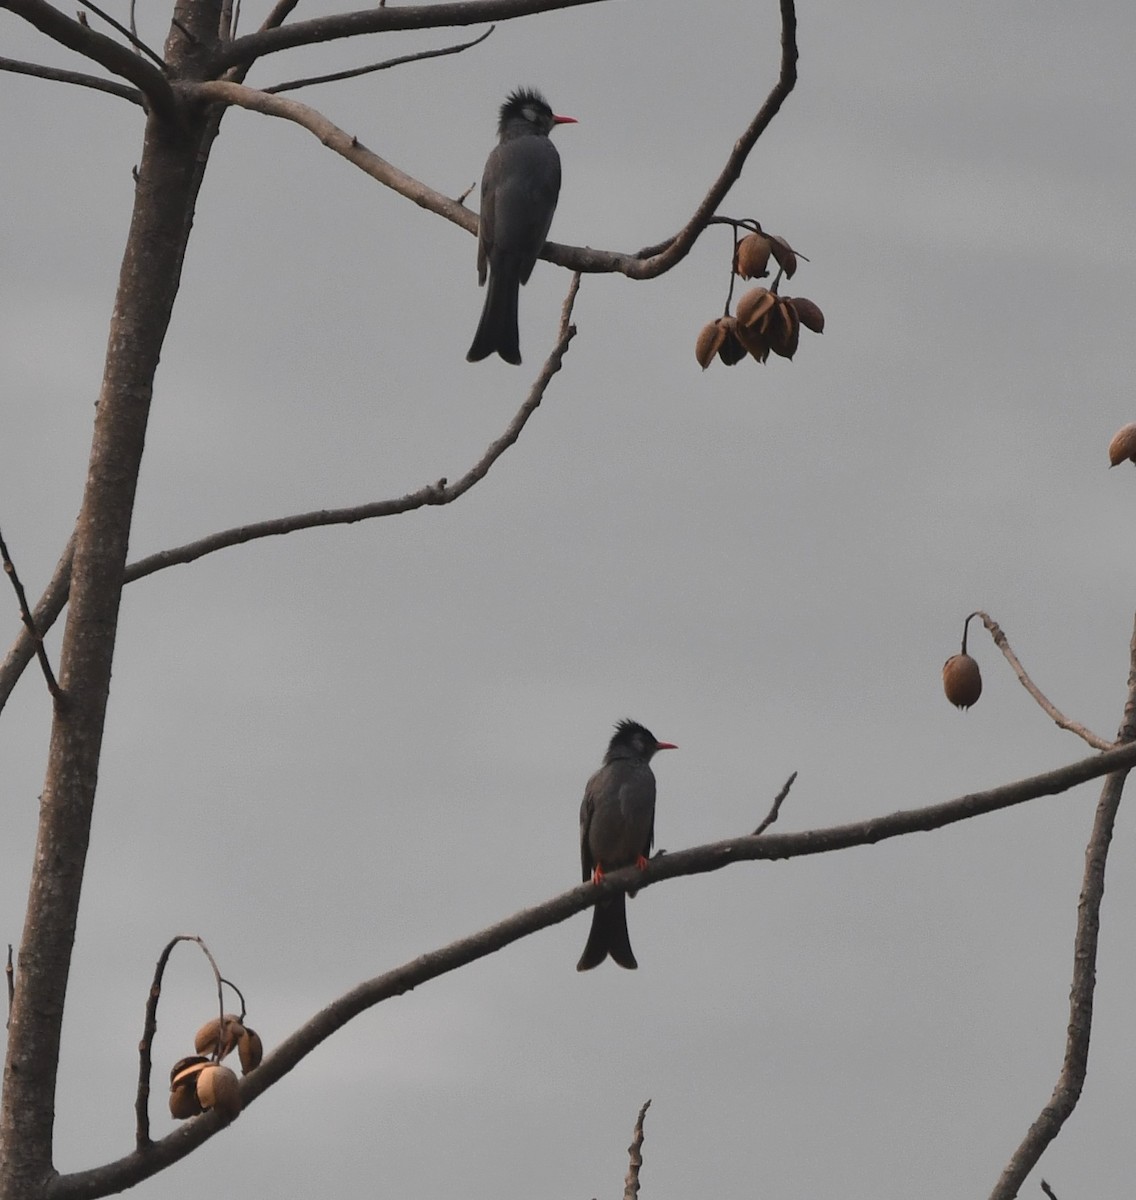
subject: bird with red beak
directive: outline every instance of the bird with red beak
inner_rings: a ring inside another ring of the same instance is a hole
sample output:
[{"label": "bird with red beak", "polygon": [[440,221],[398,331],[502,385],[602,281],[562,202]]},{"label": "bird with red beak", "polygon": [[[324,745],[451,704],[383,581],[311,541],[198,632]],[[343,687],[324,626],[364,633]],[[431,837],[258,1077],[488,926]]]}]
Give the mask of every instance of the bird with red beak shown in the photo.
[{"label": "bird with red beak", "polygon": [[527,282],[548,234],[557,203],[561,180],[560,158],[548,135],[556,124],[575,123],[576,118],[556,115],[542,96],[532,88],[521,88],[511,93],[499,110],[498,143],[486,161],[482,180],[477,263],[480,286],[489,282],[482,315],[466,359],[477,362],[496,352],[506,363],[520,364],[518,321],[519,286]]},{"label": "bird with red beak", "polygon": [[[601,882],[607,872],[634,865],[644,870],[653,844],[656,784],[650,761],[657,751],[678,748],[672,743],[659,741],[643,726],[628,719],[617,724],[600,768],[588,779],[580,812],[580,842],[583,881]],[[576,970],[585,971],[599,965],[609,955],[619,966],[635,970],[638,965],[630,945],[626,919],[626,894],[620,892],[595,904],[589,936]]]}]

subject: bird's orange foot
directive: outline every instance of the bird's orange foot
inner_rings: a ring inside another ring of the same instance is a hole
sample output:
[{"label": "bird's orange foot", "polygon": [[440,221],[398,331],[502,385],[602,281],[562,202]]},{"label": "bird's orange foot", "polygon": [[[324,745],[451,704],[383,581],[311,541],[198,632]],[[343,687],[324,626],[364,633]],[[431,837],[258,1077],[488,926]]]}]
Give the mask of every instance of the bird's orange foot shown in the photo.
[{"label": "bird's orange foot", "polygon": [[642,871],[647,869],[648,865],[648,859],[642,855],[638,855],[636,862],[636,866]]},{"label": "bird's orange foot", "polygon": [[593,870],[592,882],[597,885],[601,883],[605,876],[602,866],[598,865]]}]

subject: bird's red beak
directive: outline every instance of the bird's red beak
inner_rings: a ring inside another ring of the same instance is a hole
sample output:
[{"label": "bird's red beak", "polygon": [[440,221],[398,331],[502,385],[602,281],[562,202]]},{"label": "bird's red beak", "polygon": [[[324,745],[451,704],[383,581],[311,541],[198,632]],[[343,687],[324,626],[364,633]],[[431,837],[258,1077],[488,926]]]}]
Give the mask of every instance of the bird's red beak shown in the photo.
[{"label": "bird's red beak", "polygon": [[679,748],[676,744],[665,742],[657,742],[655,749],[658,751],[669,749],[675,749]]},{"label": "bird's red beak", "polygon": [[578,123],[577,119],[573,117],[553,114],[552,119],[554,124],[569,123]]}]

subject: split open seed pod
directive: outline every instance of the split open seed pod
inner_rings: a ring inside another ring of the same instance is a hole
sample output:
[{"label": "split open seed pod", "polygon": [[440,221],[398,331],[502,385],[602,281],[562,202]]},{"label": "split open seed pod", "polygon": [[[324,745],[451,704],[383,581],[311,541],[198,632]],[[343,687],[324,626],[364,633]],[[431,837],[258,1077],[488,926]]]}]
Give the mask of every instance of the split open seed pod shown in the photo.
[{"label": "split open seed pod", "polygon": [[751,233],[738,243],[736,261],[736,273],[743,278],[762,278],[768,275],[767,265],[772,251],[772,243],[764,234]]},{"label": "split open seed pod", "polygon": [[238,1041],[238,1053],[243,1075],[246,1075],[260,1065],[263,1055],[263,1046],[260,1038],[255,1031],[246,1026]]},{"label": "split open seed pod", "polygon": [[226,1122],[234,1120],[241,1110],[241,1101],[239,1089],[239,1081],[235,1073],[227,1067],[217,1064],[207,1064],[197,1076],[197,1099],[203,1109],[216,1110]]},{"label": "split open seed pod", "polygon": [[948,700],[960,709],[970,708],[979,699],[982,689],[982,683],[978,663],[969,654],[961,653],[950,657],[944,665],[942,674],[944,690]]},{"label": "split open seed pod", "polygon": [[791,301],[782,298],[770,312],[768,333],[770,350],[774,353],[791,360],[796,352],[799,340],[800,321],[796,310]]},{"label": "split open seed pod", "polygon": [[1115,466],[1124,461],[1130,460],[1136,463],[1136,422],[1123,426],[1113,437],[1109,446],[1109,452],[1110,466]]},{"label": "split open seed pod", "polygon": [[237,1016],[233,1014],[225,1014],[223,1035],[221,1031],[223,1022],[217,1017],[205,1023],[196,1033],[194,1043],[198,1054],[214,1056],[219,1060],[227,1056],[237,1045],[244,1028]]},{"label": "split open seed pod", "polygon": [[766,288],[758,287],[748,291],[739,298],[735,311],[738,325],[752,330],[767,315],[777,302],[777,296]]},{"label": "split open seed pod", "polygon": [[202,1112],[202,1106],[197,1096],[196,1087],[198,1075],[210,1064],[207,1058],[200,1056],[190,1056],[177,1061],[171,1071],[169,1105],[171,1115],[177,1120],[185,1120]]}]

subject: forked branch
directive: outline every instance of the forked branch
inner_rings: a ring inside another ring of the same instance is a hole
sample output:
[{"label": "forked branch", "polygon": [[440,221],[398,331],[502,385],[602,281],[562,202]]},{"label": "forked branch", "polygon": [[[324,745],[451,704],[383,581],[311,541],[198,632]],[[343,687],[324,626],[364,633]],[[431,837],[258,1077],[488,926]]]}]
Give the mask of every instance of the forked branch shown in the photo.
[{"label": "forked branch", "polygon": [[169,82],[161,70],[120,43],[65,15],[45,0],[0,0],[0,7],[20,16],[56,42],[83,55],[136,86],[144,93],[154,110],[170,123],[178,124],[181,118],[179,107]]},{"label": "forked branch", "polygon": [[[1073,966],[1065,1053],[1053,1093],[1015,1152],[991,1194],[991,1200],[1010,1200],[1018,1195],[1023,1182],[1076,1107],[1085,1084],[1092,1023],[1101,909],[1105,884],[1105,870],[1115,822],[1130,763],[1110,774],[1104,783],[1087,847],[1073,954]],[[1118,734],[1118,745],[1129,749],[1136,745],[1136,627],[1130,645],[1130,669],[1124,715]]]}]

